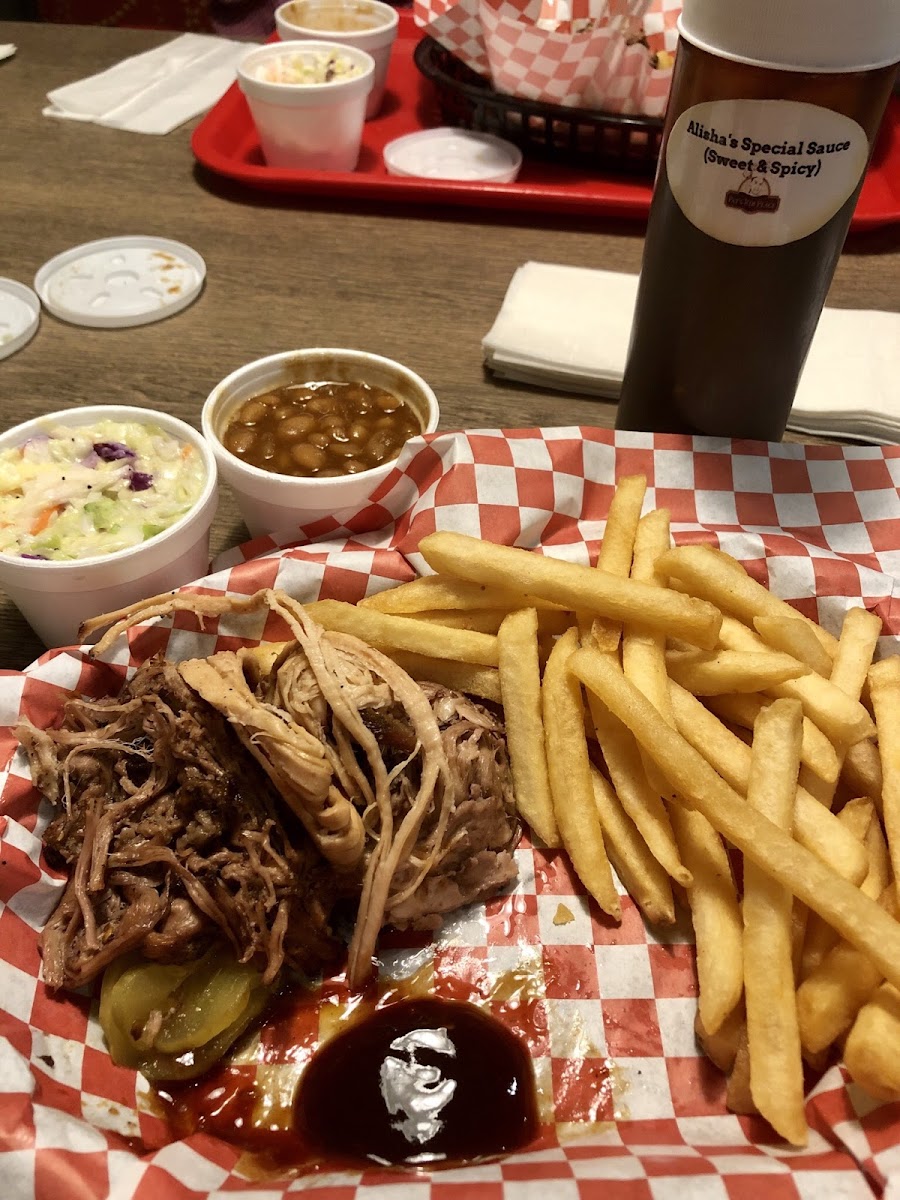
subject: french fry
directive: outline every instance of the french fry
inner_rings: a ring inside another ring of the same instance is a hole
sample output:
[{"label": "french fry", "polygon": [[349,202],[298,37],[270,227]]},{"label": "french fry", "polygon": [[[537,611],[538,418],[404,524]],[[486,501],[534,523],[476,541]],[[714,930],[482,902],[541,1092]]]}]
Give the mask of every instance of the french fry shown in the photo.
[{"label": "french fry", "polygon": [[386,651],[392,660],[416,680],[436,683],[451,689],[468,693],[497,704],[502,703],[500,674],[496,668],[485,667],[399,650]]},{"label": "french fry", "polygon": [[580,613],[586,612],[620,621],[636,621],[706,649],[714,648],[720,625],[720,613],[713,605],[673,591],[611,576],[602,571],[537,554],[524,549],[491,544],[466,535],[445,531],[427,535],[419,544],[419,551],[433,569],[481,584],[519,589]]},{"label": "french fry", "polygon": [[634,823],[629,817],[612,787],[600,772],[592,764],[591,771],[594,793],[609,858],[616,872],[629,894],[652,925],[670,926],[675,922],[674,900],[667,873],[651,854],[647,845]]},{"label": "french fry", "polygon": [[559,834],[554,813],[547,763],[542,715],[540,666],[538,652],[538,622],[536,609],[522,609],[507,615],[498,632],[499,672],[509,755],[517,806],[522,816],[548,847],[559,846]]},{"label": "french fry", "polygon": [[430,625],[407,616],[398,616],[337,601],[318,601],[314,618],[326,629],[353,635],[384,651],[400,650],[482,666],[494,667],[498,665],[497,637],[486,634],[458,629],[443,628],[438,636]]},{"label": "french fry", "polygon": [[647,781],[639,749],[631,733],[594,697],[588,696],[589,708],[598,740],[616,793],[625,811],[636,826],[652,855],[668,874],[682,886],[689,887],[692,882],[691,873],[682,862],[667,811],[659,795]]},{"label": "french fry", "polygon": [[423,611],[444,610],[461,610],[495,608],[511,611],[522,607],[549,608],[559,607],[539,598],[526,595],[514,584],[508,588],[489,587],[479,583],[442,575],[421,577],[374,594],[358,602],[359,607],[396,615],[413,615]]},{"label": "french fry", "polygon": [[671,806],[670,815],[682,858],[692,877],[692,885],[687,893],[694,928],[699,989],[698,1008],[704,1026],[714,1037],[739,1001],[743,990],[743,964],[741,914],[728,856],[721,838],[705,815],[683,806],[679,799]]},{"label": "french fry", "polygon": [[851,1077],[867,1092],[878,1099],[892,1101],[900,1099],[900,991],[885,983],[876,992],[870,1001],[861,1009],[847,1038],[844,1050],[844,1060]]},{"label": "french fry", "polygon": [[485,609],[429,610],[407,614],[417,620],[434,625],[473,631],[496,635],[503,620],[508,614],[509,610],[501,608],[483,608]]},{"label": "french fry", "polygon": [[[750,774],[751,750],[741,739],[729,730],[702,703],[673,681],[670,685],[670,694],[678,732],[731,787],[741,795],[745,796]],[[806,848],[850,882],[858,885],[864,879],[868,868],[865,847],[841,825],[840,821],[802,788],[798,788],[794,813],[794,837]]]},{"label": "french fry", "polygon": [[[710,1038],[716,1036],[739,1001],[743,989],[742,966],[742,937],[740,912],[728,857],[720,837],[703,816],[686,810],[671,793],[670,785],[651,758],[639,747],[646,777],[656,791],[672,799],[669,816],[680,857],[691,874],[691,885],[687,892],[694,927],[699,986],[699,1020]],[[627,678],[649,701],[669,725],[675,726],[665,662],[665,642],[663,636],[631,623],[624,628],[623,665]],[[668,511],[656,510],[641,518],[635,543],[633,575],[652,586],[660,586],[655,569],[656,561],[670,544]]]},{"label": "french fry", "polygon": [[746,1033],[745,1009],[743,1003],[736,1006],[723,1022],[716,1033],[712,1034],[704,1027],[698,1007],[695,1019],[695,1036],[703,1051],[719,1070],[726,1074],[730,1073],[735,1062],[741,1037]]},{"label": "french fry", "polygon": [[726,1091],[726,1106],[729,1111],[739,1114],[753,1114],[758,1112],[751,1088],[751,1060],[746,1022],[740,1030],[737,1042],[735,1058],[730,1071]]},{"label": "french fry", "polygon": [[[851,1025],[860,1009],[872,996],[886,975],[883,961],[877,961],[876,956],[847,940],[840,940],[834,945],[818,968],[797,989],[797,1008],[801,1040],[804,1050],[816,1054],[835,1042]],[[900,909],[897,904],[895,884],[891,884],[883,892],[875,909],[892,918],[895,926],[900,918]]]},{"label": "french fry", "polygon": [[787,654],[806,664],[811,670],[827,678],[832,674],[832,659],[810,626],[798,617],[794,616],[787,617],[769,614],[754,617],[752,624],[757,633],[770,648]]},{"label": "french fry", "polygon": [[[865,707],[858,701],[850,697],[832,682],[814,673],[765,689],[773,696],[799,699],[807,716],[835,742],[851,744],[874,735],[874,725]],[[754,632],[732,617],[723,617],[720,633],[720,644],[727,649],[752,651],[762,649],[765,645]]]},{"label": "french fry", "polygon": [[[769,876],[755,863],[747,861],[744,866],[744,983],[750,1066],[750,1090],[755,1106],[781,1136],[794,1145],[806,1145],[808,1134],[804,1113],[803,1069],[797,1018],[791,948],[791,892]],[[747,802],[781,830],[791,831],[799,765],[802,713],[799,701],[779,700],[761,712],[755,725]]]},{"label": "french fry", "polygon": [[[430,610],[407,614],[417,620],[426,622],[433,625],[464,629],[490,634],[496,634],[505,618],[513,611],[521,611],[521,609],[487,608],[485,609]],[[541,633],[553,636],[561,635],[575,620],[574,614],[558,609],[540,609],[538,613],[538,626]]]},{"label": "french fry", "polygon": [[882,789],[883,781],[880,756],[876,744],[871,740],[867,739],[857,743],[846,750],[841,776],[841,781],[853,796],[865,795],[872,799],[880,815],[882,811]]},{"label": "french fry", "polygon": [[837,650],[837,640],[831,635],[751,578],[742,565],[730,556],[705,545],[687,545],[670,550],[658,564],[661,573],[688,587],[692,595],[708,600],[723,611],[751,626],[756,616],[774,616],[801,620],[808,625],[832,660]]},{"label": "french fry", "polygon": [[564,845],[577,875],[603,911],[617,920],[621,920],[621,904],[615,885],[605,846],[601,823],[595,800],[584,728],[584,714],[580,683],[568,672],[568,663],[578,644],[578,631],[573,627],[557,641],[546,666],[542,688],[542,700],[547,762],[555,818]]},{"label": "french fry", "polygon": [[900,984],[900,923],[869,898],[749,806],[745,801],[678,732],[674,731],[646,698],[626,679],[612,658],[582,648],[571,655],[568,668],[626,724],[659,767],[671,779],[677,795],[703,816],[750,861],[754,862],[837,928],[842,936],[876,964],[890,982]]},{"label": "french fry", "polygon": [[[862,695],[882,627],[881,618],[859,606],[846,612],[829,681],[854,700],[859,700]],[[816,787],[814,795],[830,809],[834,803],[836,783],[831,786]],[[836,749],[842,766],[847,747],[841,745]]]},{"label": "french fry", "polygon": [[[839,758],[833,744],[810,719],[804,715],[802,727],[801,762],[812,773],[826,783],[835,783],[839,775]],[[772,697],[760,695],[711,696],[704,701],[707,707],[723,720],[751,731],[760,710],[774,702]]]},{"label": "french fry", "polygon": [[773,651],[749,652],[730,650],[721,650],[709,655],[678,652],[666,654],[666,662],[669,676],[696,696],[710,696],[739,693],[754,693],[809,673],[809,667],[789,655]]},{"label": "french fry", "polygon": [[[666,668],[664,635],[638,624],[630,623],[623,627],[622,656],[623,669],[627,677],[639,687],[672,724],[668,698],[668,677]],[[656,560],[670,547],[670,515],[667,509],[655,509],[641,518],[635,538],[631,578],[652,585],[663,586],[656,572]],[[661,778],[652,761],[642,755],[648,782],[662,797],[668,785]]]},{"label": "french fry", "polygon": [[[849,801],[838,814],[839,820],[865,845],[868,858],[868,872],[860,887],[864,894],[874,899],[878,898],[890,881],[890,865],[886,844],[880,823],[875,815],[873,802],[867,798],[859,798]],[[839,938],[831,926],[815,915],[808,920],[798,975],[801,980],[808,977],[820,964]]]},{"label": "french fry", "polygon": [[895,880],[900,881],[900,657],[891,657],[875,664],[868,673],[870,693],[878,731],[878,746],[882,770],[882,816]]},{"label": "french fry", "polygon": [[[646,477],[642,475],[626,476],[618,481],[608,512],[606,526],[595,566],[600,570],[622,578],[628,578],[631,569],[635,537],[646,491]],[[589,632],[599,650],[607,652],[616,652],[622,632],[621,623],[598,617],[585,621],[581,632],[583,641]]]}]

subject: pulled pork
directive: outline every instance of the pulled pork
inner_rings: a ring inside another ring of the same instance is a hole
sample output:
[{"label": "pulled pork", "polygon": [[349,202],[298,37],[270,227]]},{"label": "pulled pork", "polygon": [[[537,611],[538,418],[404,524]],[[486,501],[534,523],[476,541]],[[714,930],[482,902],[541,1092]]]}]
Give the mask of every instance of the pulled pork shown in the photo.
[{"label": "pulled pork", "polygon": [[517,876],[513,853],[519,834],[503,724],[484,707],[457,692],[414,680],[389,657],[352,635],[324,627],[285,593],[267,589],[245,598],[168,593],[128,609],[95,648],[100,653],[124,628],[147,618],[187,608],[201,616],[266,609],[284,619],[294,638],[279,651],[246,649],[170,665],[156,661],[141,669],[118,701],[70,703],[63,729],[49,733],[21,728],[37,785],[67,808],[49,830],[47,842],[73,870],[69,887],[44,936],[45,971],[52,986],[75,986],[92,978],[116,955],[139,946],[148,957],[189,959],[212,936],[224,936],[242,962],[258,962],[270,982],[284,963],[308,969],[330,949],[325,916],[336,893],[359,898],[349,951],[348,981],[361,987],[370,973],[378,935],[384,924],[433,928],[448,911],[494,895]]},{"label": "pulled pork", "polygon": [[30,758],[35,784],[62,809],[44,832],[48,858],[71,872],[66,889],[41,938],[45,980],[51,988],[76,988],[93,980],[117,957],[133,949],[162,962],[185,962],[197,957],[216,940],[229,944],[240,961],[255,965],[269,984],[285,964],[312,972],[337,952],[327,922],[335,891],[333,877],[301,827],[283,807],[265,775],[245,753],[222,717],[185,684],[174,665],[151,659],[114,700],[69,700],[60,729],[43,731],[24,723],[16,731]]}]

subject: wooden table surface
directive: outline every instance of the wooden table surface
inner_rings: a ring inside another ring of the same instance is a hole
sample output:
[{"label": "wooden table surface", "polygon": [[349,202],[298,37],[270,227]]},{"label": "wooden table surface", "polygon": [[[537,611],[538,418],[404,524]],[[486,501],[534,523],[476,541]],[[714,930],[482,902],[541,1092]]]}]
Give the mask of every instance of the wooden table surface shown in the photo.
[{"label": "wooden table surface", "polygon": [[[66,248],[98,238],[139,232],[185,241],[204,256],[209,270],[205,290],[196,303],[170,320],[132,329],[105,331],[69,326],[44,313],[38,334],[26,348],[0,363],[0,413],[3,428],[46,412],[87,403],[132,403],[162,409],[197,425],[202,402],[215,383],[240,364],[269,353],[309,345],[353,346],[400,359],[429,380],[442,403],[442,427],[614,424],[612,404],[493,381],[484,371],[480,347],[517,265],[533,259],[627,271],[640,269],[642,225],[602,219],[586,221],[463,209],[444,210],[294,199],[284,201],[239,189],[198,169],[189,148],[192,123],[160,138],[42,117],[45,93],[170,39],[170,34],[132,30],[0,22],[0,43],[16,43],[17,57],[0,65],[0,274],[30,284],[39,265]],[[900,230],[893,228],[850,239],[838,268],[829,303],[851,307],[900,308]],[[10,602],[0,596],[0,668],[22,668],[42,650],[41,645]],[[210,547],[214,555],[248,536],[224,487]]]}]

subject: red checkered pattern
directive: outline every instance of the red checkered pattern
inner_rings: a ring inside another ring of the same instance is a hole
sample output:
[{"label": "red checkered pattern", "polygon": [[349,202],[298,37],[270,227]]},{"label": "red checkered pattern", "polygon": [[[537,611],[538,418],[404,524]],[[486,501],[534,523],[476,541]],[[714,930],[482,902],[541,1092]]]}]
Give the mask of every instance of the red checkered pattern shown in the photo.
[{"label": "red checkered pattern", "polygon": [[[677,12],[672,0],[634,0],[633,4],[603,0],[542,0],[537,14],[530,0],[415,0],[415,19],[422,28],[479,74],[488,75],[499,92],[569,106],[583,106],[617,112],[662,115],[668,94],[672,68],[654,69],[650,53],[675,48]],[[627,44],[642,22],[648,44]]]},{"label": "red checkered pattern", "polygon": [[[876,1104],[833,1067],[807,1097],[810,1147],[800,1154],[785,1148],[760,1120],[727,1114],[722,1076],[698,1053],[693,1036],[696,984],[689,922],[666,931],[649,931],[626,895],[621,925],[612,925],[585,895],[562,853],[537,851],[526,843],[517,851],[519,882],[507,896],[451,916],[429,942],[424,935],[386,935],[380,952],[382,974],[400,978],[430,962],[436,993],[484,1004],[528,1041],[542,1098],[545,1128],[536,1148],[503,1161],[428,1176],[399,1177],[376,1172],[314,1180],[317,1200],[526,1200],[544,1193],[567,1200],[757,1200],[873,1197],[900,1187],[900,1105]],[[296,545],[260,538],[221,557],[215,573],[193,587],[202,593],[242,595],[274,584],[305,600],[327,595],[352,600],[416,575],[418,540],[434,529],[455,529],[585,563],[594,558],[617,477],[642,471],[648,477],[648,504],[669,507],[676,542],[714,541],[746,563],[754,576],[835,631],[848,604],[863,602],[884,617],[883,651],[896,652],[900,615],[895,599],[900,573],[900,448],[770,445],[582,429],[475,431],[412,442],[374,514]],[[173,1140],[141,1078],[110,1063],[90,999],[49,995],[40,979],[36,936],[62,885],[42,860],[40,837],[45,821],[9,728],[22,713],[41,723],[53,720],[67,689],[103,694],[149,654],[161,650],[174,658],[285,635],[277,623],[258,615],[198,624],[184,614],[131,633],[101,664],[72,649],[50,652],[24,673],[0,673],[0,1079],[0,1165],[3,1199],[194,1200],[238,1194],[273,1200],[307,1185],[245,1178],[236,1149],[208,1134]]]}]

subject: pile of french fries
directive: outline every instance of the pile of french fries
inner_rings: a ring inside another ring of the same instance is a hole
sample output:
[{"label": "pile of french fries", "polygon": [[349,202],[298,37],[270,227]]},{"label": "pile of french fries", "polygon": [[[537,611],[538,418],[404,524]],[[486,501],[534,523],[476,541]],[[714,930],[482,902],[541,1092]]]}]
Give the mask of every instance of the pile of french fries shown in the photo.
[{"label": "pile of french fries", "polygon": [[[308,607],[325,627],[352,633],[389,653],[411,673],[503,704],[517,804],[534,835],[547,847],[564,847],[586,889],[613,920],[622,916],[612,869],[651,925],[673,924],[678,902],[689,905],[696,939],[699,990],[697,1036],[706,1053],[728,1077],[727,1102],[734,1112],[759,1112],[785,1140],[805,1145],[803,1062],[821,1068],[839,1052],[853,1080],[877,1098],[900,1098],[900,656],[873,663],[882,621],[860,606],[848,610],[838,639],[754,581],[737,561],[707,544],[671,546],[668,511],[642,512],[647,481],[636,475],[619,481],[595,569],[445,531],[425,536],[418,549],[435,573],[370,597],[355,606],[327,600]],[[731,868],[742,861],[740,888]]]}]

